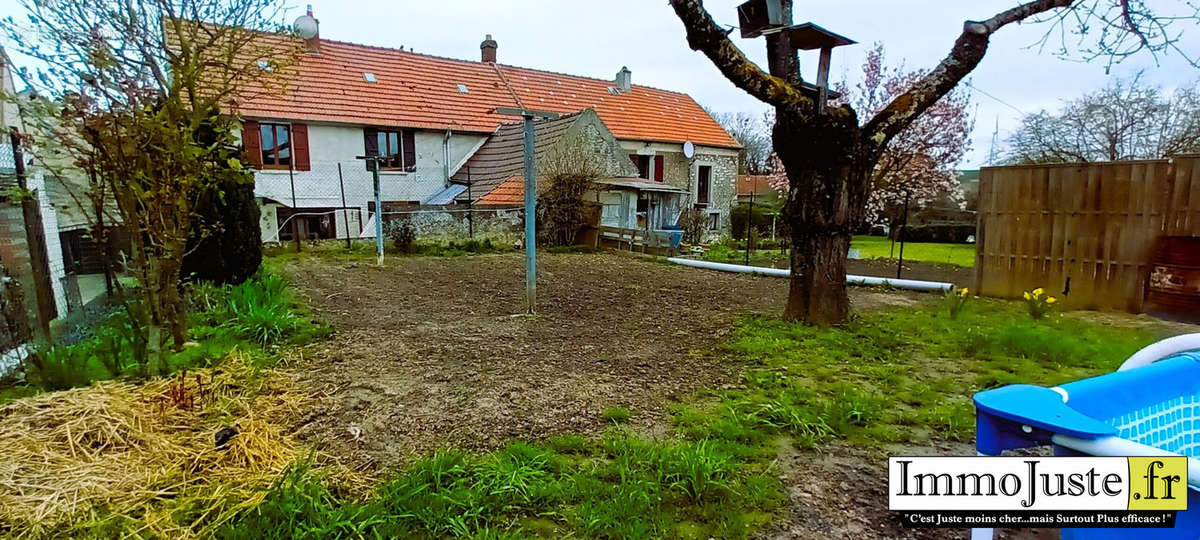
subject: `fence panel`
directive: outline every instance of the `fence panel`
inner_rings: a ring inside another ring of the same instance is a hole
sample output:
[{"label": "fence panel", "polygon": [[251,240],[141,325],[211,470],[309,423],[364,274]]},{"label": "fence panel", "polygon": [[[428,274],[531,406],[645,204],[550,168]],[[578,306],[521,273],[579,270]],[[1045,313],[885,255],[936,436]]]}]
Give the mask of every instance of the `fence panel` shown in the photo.
[{"label": "fence panel", "polygon": [[976,265],[976,290],[982,295],[1016,298],[1023,292],[1042,286],[1073,308],[1141,311],[1148,272],[1157,238],[1166,235],[1200,236],[1200,156],[1183,156],[1162,160],[1084,164],[1061,164],[986,168],[981,172]]}]

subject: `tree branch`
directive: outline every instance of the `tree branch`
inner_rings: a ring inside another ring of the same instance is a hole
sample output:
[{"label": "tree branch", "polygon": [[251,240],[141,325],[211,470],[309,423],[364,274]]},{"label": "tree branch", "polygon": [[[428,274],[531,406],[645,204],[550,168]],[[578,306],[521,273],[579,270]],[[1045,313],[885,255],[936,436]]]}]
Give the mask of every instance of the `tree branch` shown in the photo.
[{"label": "tree branch", "polygon": [[689,46],[693,50],[703,52],[732,83],[761,101],[779,107],[812,108],[814,104],[812,99],[802,94],[799,90],[782,79],[766,73],[749,59],[728,39],[726,31],[717,25],[703,6],[702,0],[670,0],[670,4],[685,27]]},{"label": "tree branch", "polygon": [[1005,26],[1051,10],[1070,7],[1076,0],[1034,0],[1000,13],[983,22],[968,21],[964,25],[964,29],[948,56],[935,68],[908,91],[895,99],[866,124],[863,131],[864,141],[881,150],[895,136],[906,128],[931,106],[948,93],[980,63],[986,52],[991,34]]}]

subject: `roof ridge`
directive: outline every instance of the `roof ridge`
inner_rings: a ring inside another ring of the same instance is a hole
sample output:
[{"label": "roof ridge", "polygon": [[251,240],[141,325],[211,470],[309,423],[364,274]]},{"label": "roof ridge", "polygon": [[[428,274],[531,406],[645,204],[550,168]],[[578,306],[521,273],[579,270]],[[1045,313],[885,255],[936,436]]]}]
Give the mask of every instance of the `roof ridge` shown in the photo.
[{"label": "roof ridge", "polygon": [[[497,64],[504,67],[553,75],[577,78],[596,82],[609,83],[609,85],[615,88],[615,81],[596,77],[584,76],[550,70],[503,64]],[[667,89],[641,84],[632,84],[631,87],[636,88],[640,88],[659,91],[676,95],[691,97],[685,92]]]}]

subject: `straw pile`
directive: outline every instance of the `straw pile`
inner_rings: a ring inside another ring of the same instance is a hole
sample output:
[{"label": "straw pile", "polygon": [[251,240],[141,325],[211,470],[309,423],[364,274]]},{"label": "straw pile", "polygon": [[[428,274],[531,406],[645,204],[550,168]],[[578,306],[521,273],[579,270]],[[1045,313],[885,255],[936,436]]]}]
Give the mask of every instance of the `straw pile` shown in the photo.
[{"label": "straw pile", "polygon": [[[0,406],[0,533],[31,537],[68,535],[104,525],[110,531],[171,538],[205,536],[241,510],[260,503],[268,488],[297,457],[297,445],[281,428],[303,399],[288,375],[271,372],[260,377],[235,353],[217,370],[194,371],[184,379],[157,380],[139,385],[122,382],[105,382],[89,387],[45,394]],[[213,436],[224,427],[237,425],[238,434],[218,449]],[[194,406],[179,398],[180,393],[196,395]]]}]

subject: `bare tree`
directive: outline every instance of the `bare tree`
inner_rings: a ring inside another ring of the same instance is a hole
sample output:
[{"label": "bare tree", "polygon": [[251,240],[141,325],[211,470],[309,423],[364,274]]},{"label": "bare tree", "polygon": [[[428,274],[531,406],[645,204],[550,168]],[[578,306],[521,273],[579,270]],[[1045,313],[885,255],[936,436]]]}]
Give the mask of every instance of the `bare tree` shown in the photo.
[{"label": "bare tree", "polygon": [[768,158],[772,152],[770,127],[773,123],[772,113],[768,112],[758,115],[746,112],[731,113],[726,111],[722,113],[709,111],[712,116],[742,147],[742,166],[739,172],[754,175],[768,174],[767,165]]},{"label": "bare tree", "polygon": [[[798,55],[785,32],[768,34],[768,74],[746,57],[728,38],[728,30],[717,24],[699,0],[669,0],[684,26],[690,48],[705,54],[731,83],[776,109],[772,144],[787,172],[789,189],[784,213],[792,234],[791,285],[784,317],[821,325],[845,322],[850,314],[845,278],[845,264],[852,232],[863,220],[876,163],[893,139],[956,87],[984,58],[992,35],[1009,24],[1042,20],[1049,26],[1046,44],[1059,32],[1078,41],[1073,48],[1086,57],[1109,56],[1118,60],[1143,50],[1155,54],[1170,51],[1180,53],[1172,24],[1200,19],[1200,9],[1184,0],[1175,0],[1179,14],[1156,15],[1145,8],[1146,1],[1112,0],[1036,0],[1022,2],[983,21],[968,21],[945,59],[862,124],[852,106],[835,107],[820,115],[813,94],[802,89]],[[792,22],[792,0],[780,0],[786,25]]]},{"label": "bare tree", "polygon": [[1103,89],[1066,102],[1058,113],[1042,111],[1024,117],[1019,128],[1008,139],[1010,150],[1009,161],[1019,163],[1084,162],[1159,158],[1174,154],[1200,152],[1200,92],[1192,85],[1185,85],[1173,91],[1165,91],[1159,87],[1144,84],[1140,74],[1129,80],[1118,80]]},{"label": "bare tree", "polygon": [[[303,50],[303,43],[274,22],[283,7],[277,0],[99,0],[83,2],[52,2],[21,0],[28,13],[28,27],[9,18],[3,22],[3,30],[21,51],[47,66],[36,74],[23,73],[40,98],[28,104],[32,120],[42,122],[42,146],[56,146],[74,157],[74,164],[95,179],[90,188],[107,190],[96,195],[98,201],[114,199],[132,244],[131,265],[138,282],[151,352],[160,351],[169,338],[178,349],[187,341],[186,316],[179,290],[180,269],[198,202],[210,196],[216,186],[253,181],[249,170],[242,168],[238,118],[222,113],[233,108],[234,102],[264,92],[282,91],[286,74]],[[165,355],[156,355],[159,370],[165,369]]]},{"label": "bare tree", "polygon": [[559,247],[572,244],[584,223],[585,195],[596,188],[596,181],[605,176],[608,171],[599,154],[588,145],[582,136],[576,136],[559,144],[538,161],[538,198],[537,219],[541,229],[542,241]]}]

